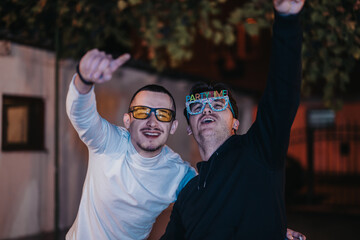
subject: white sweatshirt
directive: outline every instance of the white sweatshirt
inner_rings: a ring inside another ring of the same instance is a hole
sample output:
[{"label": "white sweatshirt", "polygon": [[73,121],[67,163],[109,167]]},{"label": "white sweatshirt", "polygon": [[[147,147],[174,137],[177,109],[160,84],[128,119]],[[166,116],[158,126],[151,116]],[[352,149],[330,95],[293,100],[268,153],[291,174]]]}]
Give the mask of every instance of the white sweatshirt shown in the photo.
[{"label": "white sweatshirt", "polygon": [[76,219],[66,236],[66,240],[95,240],[118,239],[124,240],[129,239],[145,239],[149,234],[157,216],[171,203],[176,200],[177,195],[190,179],[196,175],[195,170],[168,147],[164,146],[160,154],[152,158],[145,158],[138,154],[131,142],[129,132],[124,128],[113,125],[101,118],[96,109],[96,102],[93,88],[88,94],[80,94],[74,86],[74,77],[70,85],[66,103],[67,113],[73,125],[83,142],[88,146],[89,154],[88,168],[78,212]]}]

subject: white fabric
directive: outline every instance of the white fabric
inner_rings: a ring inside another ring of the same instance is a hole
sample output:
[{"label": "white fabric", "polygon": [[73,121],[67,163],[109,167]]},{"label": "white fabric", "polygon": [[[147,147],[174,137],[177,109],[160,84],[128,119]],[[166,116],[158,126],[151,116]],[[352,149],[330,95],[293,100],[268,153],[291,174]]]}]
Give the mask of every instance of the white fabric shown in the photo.
[{"label": "white fabric", "polygon": [[129,133],[125,128],[114,126],[99,116],[96,109],[95,93],[93,89],[87,94],[79,94],[74,85],[74,77],[69,88],[66,105],[68,116],[83,142],[89,147],[89,163],[80,204],[76,220],[67,234],[66,239],[76,240],[135,239],[145,239],[149,234],[157,216],[171,203],[175,201],[178,193],[192,177],[196,175],[195,170],[187,163],[182,160],[179,155],[174,152],[166,145],[158,156],[151,158],[145,158],[138,154],[131,142]]}]

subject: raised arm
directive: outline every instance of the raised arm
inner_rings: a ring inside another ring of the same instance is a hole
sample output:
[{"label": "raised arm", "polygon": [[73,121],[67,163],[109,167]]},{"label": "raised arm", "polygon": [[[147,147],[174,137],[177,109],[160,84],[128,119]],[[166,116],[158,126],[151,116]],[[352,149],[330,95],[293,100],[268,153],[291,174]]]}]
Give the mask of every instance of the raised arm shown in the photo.
[{"label": "raised arm", "polygon": [[[114,72],[129,59],[129,55],[125,54],[114,60],[110,55],[108,55],[95,49],[88,52],[83,56],[77,69],[78,74],[74,76],[73,80],[70,85],[66,102],[66,107],[67,113],[74,127],[78,133],[82,141],[90,148],[97,150],[105,146],[106,139],[115,131],[110,131],[110,129],[115,127],[99,116],[96,107],[96,103],[93,85],[96,84],[105,82],[110,80]],[[80,74],[82,79],[81,80],[79,74]]]},{"label": "raised arm", "polygon": [[274,1],[275,13],[275,21],[273,27],[273,32],[270,65],[266,88],[263,96],[259,104],[257,116],[254,126],[253,131],[255,131],[258,146],[261,146],[261,153],[268,165],[272,168],[283,167],[288,144],[291,126],[296,114],[300,99],[301,69],[301,55],[302,33],[300,25],[299,12],[302,8],[304,4],[304,0],[287,0],[283,1]]}]

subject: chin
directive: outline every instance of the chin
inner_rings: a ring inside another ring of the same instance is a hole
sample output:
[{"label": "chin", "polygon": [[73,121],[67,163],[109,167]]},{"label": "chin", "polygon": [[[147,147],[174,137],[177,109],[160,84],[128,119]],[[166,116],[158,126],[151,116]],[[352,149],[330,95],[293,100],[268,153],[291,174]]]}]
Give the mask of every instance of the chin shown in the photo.
[{"label": "chin", "polygon": [[140,148],[145,151],[150,152],[155,152],[162,148],[164,145],[151,145],[145,146],[141,145]]},{"label": "chin", "polygon": [[204,137],[213,137],[215,135],[215,131],[212,129],[204,129],[200,131],[199,134],[200,135]]}]

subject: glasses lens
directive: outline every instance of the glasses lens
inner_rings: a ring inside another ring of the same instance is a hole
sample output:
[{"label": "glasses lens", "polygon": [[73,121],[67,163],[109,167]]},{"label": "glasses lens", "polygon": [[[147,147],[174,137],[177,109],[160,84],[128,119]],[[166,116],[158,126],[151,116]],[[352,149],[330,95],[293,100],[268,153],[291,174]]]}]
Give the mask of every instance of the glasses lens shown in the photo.
[{"label": "glasses lens", "polygon": [[139,106],[133,107],[133,110],[132,110],[134,118],[139,119],[144,119],[148,118],[149,114],[150,114],[151,110],[150,108]]},{"label": "glasses lens", "polygon": [[172,120],[173,116],[172,112],[170,111],[172,110],[166,109],[157,109],[156,112],[156,116],[159,121],[166,122],[170,122]]},{"label": "glasses lens", "polygon": [[201,112],[203,107],[203,103],[201,102],[192,102],[194,103],[190,103],[189,106],[191,113],[192,114],[197,114]]},{"label": "glasses lens", "polygon": [[188,113],[192,115],[200,114],[203,111],[206,104],[209,104],[212,110],[215,111],[223,111],[227,108],[229,99],[228,98],[227,96],[223,97],[219,97],[196,100],[192,102],[187,102],[186,104]]},{"label": "glasses lens", "polygon": [[218,98],[216,99],[209,99],[210,101],[210,103],[212,107],[215,111],[221,111],[225,110],[227,106],[227,102],[225,98]]},{"label": "glasses lens", "polygon": [[164,122],[170,122],[174,117],[174,116],[173,112],[169,109],[163,109],[159,108],[159,109],[147,107],[145,106],[134,106],[136,107],[132,107],[130,110],[133,114],[134,118],[139,119],[147,119],[154,110],[157,120]]}]

